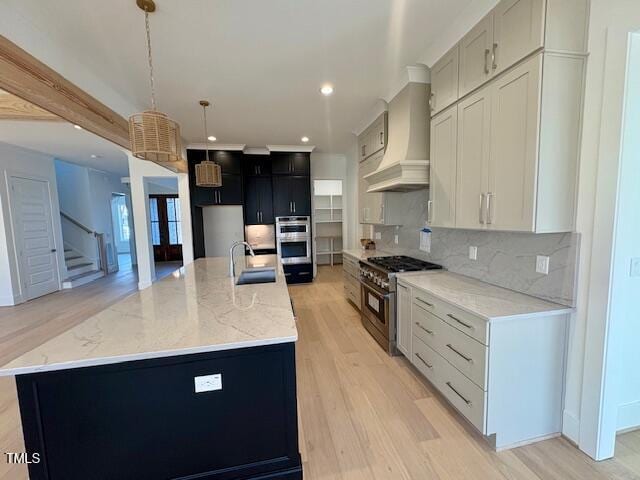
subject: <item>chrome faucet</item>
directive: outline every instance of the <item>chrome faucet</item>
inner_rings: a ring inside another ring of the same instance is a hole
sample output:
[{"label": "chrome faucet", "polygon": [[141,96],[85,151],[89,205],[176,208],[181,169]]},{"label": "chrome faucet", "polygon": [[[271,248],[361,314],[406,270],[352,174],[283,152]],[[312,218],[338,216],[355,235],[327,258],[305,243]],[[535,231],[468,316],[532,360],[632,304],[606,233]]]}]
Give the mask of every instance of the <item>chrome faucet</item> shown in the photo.
[{"label": "chrome faucet", "polygon": [[232,244],[229,251],[229,274],[231,278],[235,277],[235,273],[234,250],[238,245],[244,245],[249,248],[249,251],[252,257],[255,257],[255,254],[250,244],[244,241],[237,241]]}]

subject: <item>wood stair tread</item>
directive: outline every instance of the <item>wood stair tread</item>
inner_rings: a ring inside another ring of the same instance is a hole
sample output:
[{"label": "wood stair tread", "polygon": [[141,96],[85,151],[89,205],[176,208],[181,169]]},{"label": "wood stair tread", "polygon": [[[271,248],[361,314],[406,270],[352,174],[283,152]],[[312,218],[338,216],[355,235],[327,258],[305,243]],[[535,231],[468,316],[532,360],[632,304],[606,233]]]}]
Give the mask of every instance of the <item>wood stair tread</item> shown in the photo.
[{"label": "wood stair tread", "polygon": [[73,270],[81,268],[92,265],[92,263],[91,262],[87,262],[85,263],[81,263],[67,267],[67,270]]}]

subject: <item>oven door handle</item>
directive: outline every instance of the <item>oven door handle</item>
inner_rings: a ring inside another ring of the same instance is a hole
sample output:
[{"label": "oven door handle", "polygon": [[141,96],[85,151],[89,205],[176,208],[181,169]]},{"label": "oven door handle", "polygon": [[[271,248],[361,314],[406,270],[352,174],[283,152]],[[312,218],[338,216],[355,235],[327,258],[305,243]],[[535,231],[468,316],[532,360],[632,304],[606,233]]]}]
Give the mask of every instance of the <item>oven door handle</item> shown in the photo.
[{"label": "oven door handle", "polygon": [[361,285],[367,290],[371,292],[382,299],[386,300],[390,299],[392,294],[389,292],[390,293],[385,293],[379,290],[374,288],[369,284],[362,280],[361,281]]}]

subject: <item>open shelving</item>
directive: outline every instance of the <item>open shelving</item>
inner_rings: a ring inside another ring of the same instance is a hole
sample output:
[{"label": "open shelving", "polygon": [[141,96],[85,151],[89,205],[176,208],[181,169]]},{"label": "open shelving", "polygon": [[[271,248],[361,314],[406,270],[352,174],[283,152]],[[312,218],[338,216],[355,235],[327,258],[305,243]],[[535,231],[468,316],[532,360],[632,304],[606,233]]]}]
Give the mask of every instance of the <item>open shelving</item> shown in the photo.
[{"label": "open shelving", "polygon": [[334,265],[342,263],[343,235],[343,213],[342,180],[314,180],[314,231],[315,257],[317,265]]}]

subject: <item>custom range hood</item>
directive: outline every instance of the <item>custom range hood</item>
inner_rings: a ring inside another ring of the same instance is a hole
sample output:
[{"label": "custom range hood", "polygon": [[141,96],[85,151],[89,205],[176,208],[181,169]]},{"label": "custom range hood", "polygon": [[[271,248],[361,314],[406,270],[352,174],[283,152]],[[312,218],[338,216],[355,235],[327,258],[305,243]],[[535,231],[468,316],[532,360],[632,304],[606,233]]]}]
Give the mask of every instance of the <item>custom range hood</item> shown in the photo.
[{"label": "custom range hood", "polygon": [[388,141],[387,148],[379,166],[373,173],[367,175],[363,178],[369,183],[368,192],[376,192],[389,191],[403,192],[425,188],[429,185],[429,121],[428,100],[430,92],[430,84],[410,81],[389,103],[388,112]]}]

